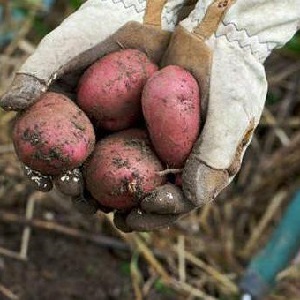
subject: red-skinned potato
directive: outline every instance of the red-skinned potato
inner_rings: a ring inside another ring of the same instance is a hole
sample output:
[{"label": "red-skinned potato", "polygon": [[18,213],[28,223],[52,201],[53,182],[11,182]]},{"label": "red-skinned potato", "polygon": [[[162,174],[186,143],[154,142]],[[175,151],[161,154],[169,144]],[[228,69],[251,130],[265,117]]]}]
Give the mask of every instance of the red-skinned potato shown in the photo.
[{"label": "red-skinned potato", "polygon": [[78,108],[75,103],[65,96],[60,94],[50,92],[43,95],[40,100],[28,109],[17,116],[13,130],[13,141],[17,155],[24,164],[35,170],[39,171],[45,175],[58,175],[75,168],[81,165],[91,153],[94,147],[95,139],[94,130],[93,126],[83,111]]},{"label": "red-skinned potato", "polygon": [[144,88],[142,96],[142,107],[150,137],[156,152],[161,160],[166,163],[169,167],[182,168],[184,163],[191,151],[193,145],[197,139],[199,134],[200,120],[200,110],[199,87],[195,78],[186,70],[178,66],[170,65],[155,73],[147,82]]},{"label": "red-skinned potato", "polygon": [[78,91],[78,105],[86,112],[88,116],[95,120],[98,126],[111,131],[119,131],[133,126],[140,118],[142,114],[141,109],[140,99],[143,87],[147,79],[159,68],[151,62],[143,52],[135,49],[127,49],[108,54],[99,60],[87,69],[80,81]]},{"label": "red-skinned potato", "polygon": [[92,155],[85,165],[85,169],[86,185],[88,190],[102,205],[118,209],[128,209],[138,205],[140,199],[157,187],[165,183],[165,177],[158,173],[163,169],[162,165],[151,149],[149,140],[145,131],[138,129],[131,129],[116,133],[98,142]]}]

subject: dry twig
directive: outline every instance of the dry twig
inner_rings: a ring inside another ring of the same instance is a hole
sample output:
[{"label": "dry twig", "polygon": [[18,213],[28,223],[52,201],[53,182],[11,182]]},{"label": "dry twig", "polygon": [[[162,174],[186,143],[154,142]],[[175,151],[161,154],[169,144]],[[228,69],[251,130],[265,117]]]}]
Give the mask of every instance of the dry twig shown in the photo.
[{"label": "dry twig", "polygon": [[[130,251],[130,248],[125,244],[114,238],[108,236],[92,234],[87,233],[77,229],[68,227],[58,224],[54,222],[47,221],[34,219],[30,221],[26,220],[25,218],[15,214],[0,212],[0,222],[10,223],[14,223],[22,225],[26,225],[32,227],[36,229],[49,231],[69,237],[76,238],[88,241],[103,247],[109,248],[126,251]],[[0,252],[1,255],[1,249]]]},{"label": "dry twig", "polygon": [[10,290],[1,284],[0,285],[0,293],[6,298],[12,300],[17,300],[20,298],[16,295]]},{"label": "dry twig", "polygon": [[255,248],[258,245],[258,241],[266,228],[269,222],[273,219],[275,214],[277,213],[280,208],[283,201],[286,197],[288,192],[284,191],[280,191],[271,199],[265,213],[255,228],[255,229],[246,244],[241,254],[245,257],[249,257],[253,252]]}]

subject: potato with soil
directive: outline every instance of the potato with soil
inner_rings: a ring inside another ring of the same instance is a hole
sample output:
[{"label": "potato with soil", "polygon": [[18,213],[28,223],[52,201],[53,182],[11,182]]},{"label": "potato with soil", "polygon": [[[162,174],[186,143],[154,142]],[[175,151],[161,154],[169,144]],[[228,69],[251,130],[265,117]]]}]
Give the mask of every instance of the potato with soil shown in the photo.
[{"label": "potato with soil", "polygon": [[13,130],[13,141],[17,155],[24,164],[35,170],[39,171],[45,175],[58,175],[75,168],[81,165],[91,153],[93,150],[95,142],[94,128],[85,113],[77,107],[75,103],[65,96],[60,94],[50,92],[43,95],[40,100],[28,109],[18,115]]},{"label": "potato with soil", "polygon": [[86,184],[88,190],[102,205],[118,209],[128,209],[137,206],[140,199],[157,187],[165,183],[165,178],[158,173],[163,169],[162,165],[151,149],[149,140],[145,131],[137,129],[132,129],[116,133],[98,142],[91,158],[87,161],[85,170]]},{"label": "potato with soil", "polygon": [[141,108],[140,99],[143,87],[147,79],[159,68],[151,62],[143,52],[135,49],[126,49],[109,54],[96,62],[85,72],[80,81],[78,91],[78,105],[86,112],[88,116],[95,120],[97,125],[105,129],[112,131],[119,131],[133,126],[141,117]]},{"label": "potato with soil", "polygon": [[180,168],[184,166],[184,163],[190,153],[193,146],[199,135],[200,119],[200,110],[199,87],[197,82],[193,76],[186,70],[178,66],[171,65],[166,67],[159,71],[155,72],[153,76],[148,80],[144,88],[142,96],[142,106],[143,112],[152,143],[160,159],[170,167]]}]

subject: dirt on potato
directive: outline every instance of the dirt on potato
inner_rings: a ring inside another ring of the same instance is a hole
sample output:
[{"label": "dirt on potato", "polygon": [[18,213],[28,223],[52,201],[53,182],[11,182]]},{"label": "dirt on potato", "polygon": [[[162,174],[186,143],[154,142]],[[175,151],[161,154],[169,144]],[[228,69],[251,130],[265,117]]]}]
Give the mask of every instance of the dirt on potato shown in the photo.
[{"label": "dirt on potato", "polygon": [[142,115],[140,99],[142,91],[147,79],[159,68],[147,58],[146,54],[136,49],[125,49],[107,55],[100,59],[86,70],[80,81],[78,89],[78,104],[89,116],[95,120],[95,124],[107,130],[114,131],[118,131],[133,127],[140,120]]},{"label": "dirt on potato", "polygon": [[[129,234],[142,238],[151,254],[165,253],[165,259],[157,258],[163,268],[173,280],[183,279],[178,290],[169,292],[168,288],[161,282],[159,274],[150,262],[142,262],[142,255],[137,246],[132,247],[130,252],[107,249],[99,244],[84,242],[77,238],[34,227],[28,246],[28,260],[23,262],[0,255],[0,299],[39,300],[91,300],[136,299],[132,286],[135,282],[130,276],[130,264],[133,260],[133,275],[141,274],[139,285],[145,300],[176,300],[198,298],[190,294],[204,293],[203,299],[213,298],[228,300],[239,298],[224,282],[236,285],[254,255],[265,245],[278,224],[295,188],[300,186],[299,132],[300,128],[299,50],[291,52],[288,46],[275,52],[265,61],[269,86],[266,107],[252,142],[247,151],[239,175],[213,204],[202,207],[167,229],[145,234]],[[24,220],[26,203],[30,197],[32,191],[19,167],[19,162],[13,152],[10,130],[10,126],[14,113],[0,112],[0,248],[19,252],[24,226],[3,221],[4,215],[11,214]],[[55,2],[55,7],[48,13],[37,17],[33,23],[30,19],[35,9],[34,1],[2,1],[6,6],[32,5],[28,17],[17,36],[7,48],[1,51],[2,57],[0,64],[0,94],[4,93],[11,81],[13,76],[28,55],[32,53],[32,45],[36,45],[47,31],[53,29],[83,1],[62,0]],[[51,224],[64,225],[71,229],[81,229],[86,234],[114,237],[116,233],[102,213],[96,220],[80,216],[70,206],[68,200],[47,195],[35,205],[33,219],[38,220],[52,220]],[[297,263],[278,277],[277,286],[265,300],[300,299],[300,278],[299,263]],[[220,277],[211,276],[207,269],[200,267],[188,258],[196,258],[212,270],[219,272]],[[299,33],[293,41],[292,46],[299,45]],[[4,27],[14,26],[9,18]],[[4,288],[7,293],[12,293],[9,298],[3,294]],[[288,146],[283,145],[287,137],[290,141]],[[252,246],[245,252],[250,242]],[[260,224],[265,224],[263,231]],[[188,251],[186,257],[183,250]]]},{"label": "dirt on potato", "polygon": [[95,141],[95,135],[93,126],[85,114],[69,99],[62,94],[52,93],[46,93],[39,101],[27,110],[19,114],[15,122],[13,132],[13,140],[16,151],[21,161],[29,167],[46,175],[58,175],[68,170],[73,169],[81,165],[91,153],[93,149]]},{"label": "dirt on potato", "polygon": [[87,188],[91,193],[102,205],[119,209],[127,209],[138,205],[139,201],[148,193],[165,182],[165,177],[158,174],[164,168],[150,147],[150,142],[145,131],[138,129],[131,129],[129,130],[116,133],[100,141],[96,146],[93,154],[85,166]]}]

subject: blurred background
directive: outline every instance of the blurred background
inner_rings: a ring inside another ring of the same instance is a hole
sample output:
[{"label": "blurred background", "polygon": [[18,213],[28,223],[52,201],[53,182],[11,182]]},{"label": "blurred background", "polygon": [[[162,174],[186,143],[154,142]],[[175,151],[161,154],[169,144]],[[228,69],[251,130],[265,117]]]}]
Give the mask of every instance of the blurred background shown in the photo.
[{"label": "blurred background", "polygon": [[[56,194],[35,192],[24,177],[13,149],[11,138],[11,126],[16,113],[0,111],[0,299],[40,300],[107,299],[238,299],[238,282],[253,256],[265,245],[289,203],[292,195],[300,185],[300,32],[282,49],[274,52],[266,63],[269,86],[266,108],[263,113],[260,125],[247,152],[241,171],[234,181],[214,203],[197,210],[168,229],[155,232],[123,235],[112,227],[110,215],[99,214],[92,217],[83,216],[73,209],[68,199],[63,199]],[[0,0],[0,96],[5,92],[15,73],[43,37],[84,2],[80,0],[43,1],[39,0]],[[276,277],[277,286],[267,299],[300,299],[300,260],[296,259]]]}]

